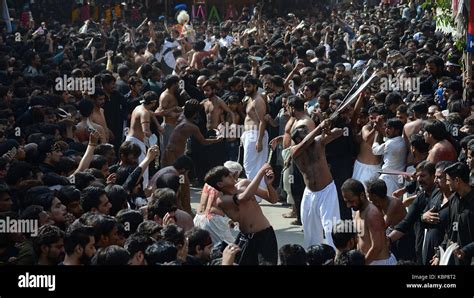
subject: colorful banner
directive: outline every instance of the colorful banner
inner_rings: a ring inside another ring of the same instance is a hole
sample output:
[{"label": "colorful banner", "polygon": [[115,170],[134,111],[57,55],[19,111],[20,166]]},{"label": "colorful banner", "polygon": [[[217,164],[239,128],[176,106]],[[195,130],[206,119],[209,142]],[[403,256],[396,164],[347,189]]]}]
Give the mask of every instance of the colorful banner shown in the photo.
[{"label": "colorful banner", "polygon": [[470,0],[470,5],[469,10],[470,12],[468,21],[468,25],[467,44],[467,52],[474,52],[474,0]]}]

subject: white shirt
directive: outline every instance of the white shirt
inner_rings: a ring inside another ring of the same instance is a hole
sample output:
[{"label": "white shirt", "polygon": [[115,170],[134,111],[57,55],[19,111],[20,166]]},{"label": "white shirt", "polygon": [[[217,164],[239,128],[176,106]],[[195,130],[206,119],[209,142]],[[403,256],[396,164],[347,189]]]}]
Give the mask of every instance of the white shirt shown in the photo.
[{"label": "white shirt", "polygon": [[167,40],[165,40],[164,44],[161,51],[155,55],[156,58],[160,63],[162,59],[165,61],[166,65],[172,69],[174,69],[176,64],[176,61],[173,52],[173,50],[167,50],[170,49],[175,49],[173,48],[181,49],[181,48],[180,44],[176,41],[171,42]]},{"label": "white shirt", "polygon": [[211,50],[215,43],[215,38],[214,36],[209,39],[206,38],[205,41],[205,45],[206,43],[204,50],[207,51]]},{"label": "white shirt", "polygon": [[406,161],[407,149],[406,144],[402,136],[397,137],[388,139],[385,143],[381,144],[374,142],[372,146],[372,150],[374,155],[383,155],[383,162],[382,170],[388,169],[400,171],[405,171],[406,165]]},{"label": "white shirt", "polygon": [[232,44],[234,40],[234,38],[233,37],[228,35],[228,36],[224,37],[226,38],[221,38],[219,39],[219,43],[221,47],[227,47],[229,48]]}]

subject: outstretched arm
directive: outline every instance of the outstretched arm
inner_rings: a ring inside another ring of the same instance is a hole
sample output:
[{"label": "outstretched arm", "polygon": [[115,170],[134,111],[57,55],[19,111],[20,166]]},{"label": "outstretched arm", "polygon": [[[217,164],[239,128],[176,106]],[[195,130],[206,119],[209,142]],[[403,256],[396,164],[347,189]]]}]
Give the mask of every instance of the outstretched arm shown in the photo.
[{"label": "outstretched arm", "polygon": [[254,197],[258,189],[261,180],[265,174],[268,170],[271,170],[271,166],[267,163],[265,163],[259,171],[257,175],[252,181],[249,185],[250,186],[246,187],[245,191],[239,194],[238,196],[238,200],[240,201],[254,199]]},{"label": "outstretched arm", "polygon": [[95,131],[90,133],[89,139],[89,143],[85,153],[80,162],[78,167],[74,172],[72,175],[73,176],[77,173],[85,170],[88,169],[93,158],[94,152],[94,150],[97,145],[98,141],[100,137],[99,132]]}]

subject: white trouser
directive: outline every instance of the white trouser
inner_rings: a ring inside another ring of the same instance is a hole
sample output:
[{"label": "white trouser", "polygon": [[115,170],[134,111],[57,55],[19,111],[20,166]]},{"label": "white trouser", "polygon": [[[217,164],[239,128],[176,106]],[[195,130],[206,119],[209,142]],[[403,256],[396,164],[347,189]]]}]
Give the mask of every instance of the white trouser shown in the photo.
[{"label": "white trouser", "polygon": [[[241,138],[244,150],[243,165],[247,178],[250,180],[257,176],[258,173],[262,166],[267,162],[268,156],[268,134],[266,130],[262,142],[262,151],[258,153],[256,150],[256,146],[258,138],[258,130],[250,130],[244,132]],[[260,188],[266,189],[266,185],[263,177],[260,183]],[[258,202],[261,202],[261,197],[256,196]]]},{"label": "white trouser", "polygon": [[382,260],[376,260],[370,263],[369,265],[380,265],[384,266],[389,265],[396,265],[397,263],[397,261],[394,255],[391,253],[389,257],[389,258]]},{"label": "white trouser", "polygon": [[[139,139],[132,136],[128,136],[127,135],[126,140],[138,145],[140,148],[141,149],[141,153],[138,160],[139,164],[144,160],[147,152],[147,149],[145,143],[140,140]],[[144,190],[147,187],[149,178],[149,172],[148,168],[146,168],[143,175],[143,181],[142,185]]]},{"label": "white trouser", "polygon": [[375,178],[379,177],[381,175],[377,172],[381,170],[381,166],[379,165],[370,165],[362,163],[357,160],[356,160],[354,164],[354,167],[353,174],[352,178],[359,181],[365,185],[363,186],[366,186],[368,181]]},{"label": "white trouser", "polygon": [[303,225],[304,235],[304,245],[306,249],[313,245],[325,243],[331,246],[335,249],[331,234],[332,232],[333,224],[340,220],[340,214],[338,198],[336,187],[334,182],[332,182],[321,191],[313,192],[306,187],[303,196],[301,206],[301,220]]}]

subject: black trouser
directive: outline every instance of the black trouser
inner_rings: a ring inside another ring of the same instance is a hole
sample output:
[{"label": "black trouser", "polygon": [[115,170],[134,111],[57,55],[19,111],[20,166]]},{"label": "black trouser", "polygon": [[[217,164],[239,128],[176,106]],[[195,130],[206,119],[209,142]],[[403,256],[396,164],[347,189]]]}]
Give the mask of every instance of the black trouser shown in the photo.
[{"label": "black trouser", "polygon": [[290,179],[292,178],[293,182],[290,180],[291,188],[292,195],[294,200],[297,218],[298,221],[301,222],[301,211],[300,213],[302,199],[304,191],[306,186],[302,175],[297,166],[293,163],[292,162],[293,172],[293,177],[290,176]]},{"label": "black trouser", "polygon": [[278,259],[278,249],[276,236],[272,227],[271,226],[257,233],[249,234],[239,233],[235,242],[242,250],[236,255],[236,262],[240,265],[277,265]]}]

